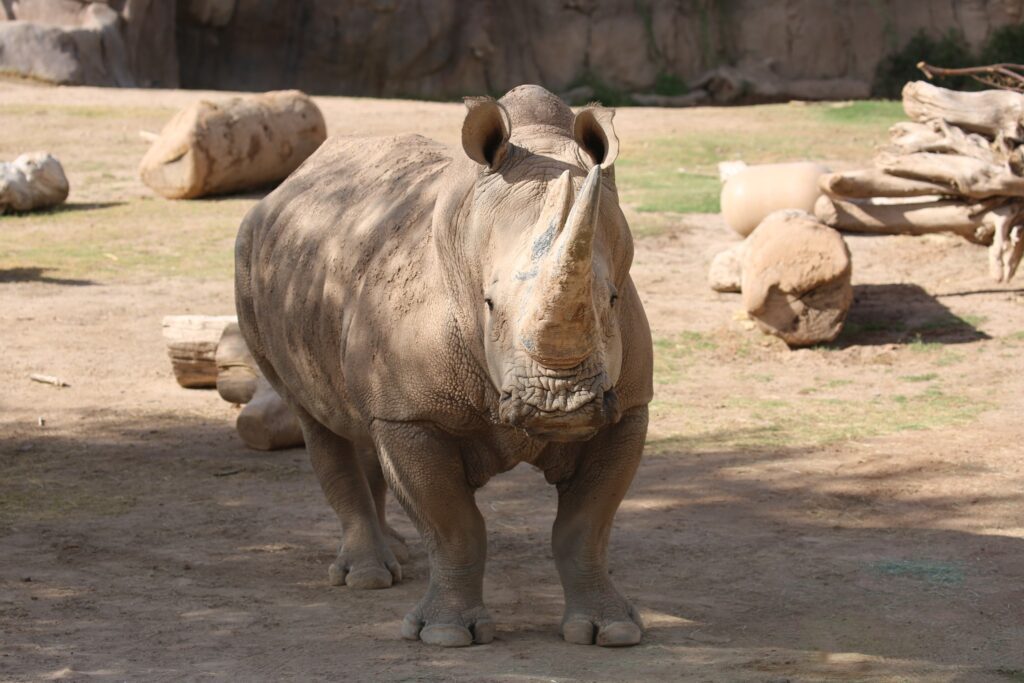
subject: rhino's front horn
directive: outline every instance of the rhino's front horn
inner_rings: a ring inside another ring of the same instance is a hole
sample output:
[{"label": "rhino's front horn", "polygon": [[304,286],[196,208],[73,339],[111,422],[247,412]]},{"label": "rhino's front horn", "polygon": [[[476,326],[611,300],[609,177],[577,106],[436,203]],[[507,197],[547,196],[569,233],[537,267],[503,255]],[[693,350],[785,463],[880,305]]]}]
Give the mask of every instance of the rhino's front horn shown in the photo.
[{"label": "rhino's front horn", "polygon": [[598,217],[601,187],[601,164],[592,168],[559,234],[544,260],[525,312],[521,338],[523,346],[534,359],[549,368],[569,368],[581,363],[593,352],[596,342],[596,319],[592,291],[593,273],[592,269],[593,247]]}]

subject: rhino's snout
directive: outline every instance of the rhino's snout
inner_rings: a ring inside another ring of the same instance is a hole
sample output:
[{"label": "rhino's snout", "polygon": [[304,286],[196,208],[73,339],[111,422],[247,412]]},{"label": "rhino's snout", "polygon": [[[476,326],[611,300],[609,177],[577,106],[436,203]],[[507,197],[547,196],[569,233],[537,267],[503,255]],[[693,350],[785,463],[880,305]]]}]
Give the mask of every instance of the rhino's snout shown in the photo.
[{"label": "rhino's snout", "polygon": [[620,416],[617,397],[604,370],[595,368],[590,363],[584,363],[570,371],[554,371],[531,364],[528,372],[511,372],[502,390],[499,407],[499,417],[502,423],[523,428],[535,437],[553,441],[571,441],[588,439],[604,426],[617,422]]}]

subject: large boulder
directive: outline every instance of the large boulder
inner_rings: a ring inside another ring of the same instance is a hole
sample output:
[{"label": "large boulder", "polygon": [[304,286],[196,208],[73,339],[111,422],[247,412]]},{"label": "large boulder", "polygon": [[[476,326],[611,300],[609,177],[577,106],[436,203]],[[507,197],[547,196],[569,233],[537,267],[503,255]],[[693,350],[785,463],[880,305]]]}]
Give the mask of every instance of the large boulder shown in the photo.
[{"label": "large boulder", "polygon": [[119,0],[111,2],[90,2],[83,0],[21,0],[3,4],[4,11],[0,13],[0,71],[56,84],[110,86],[153,86],[174,87],[178,85],[178,64],[175,40],[175,2],[161,0]]},{"label": "large boulder", "polygon": [[310,98],[301,92],[292,90],[216,101],[200,100],[176,114],[153,143],[140,164],[140,175],[145,184],[164,197],[175,199],[192,198],[258,188],[284,179],[326,140],[326,127],[322,114]]},{"label": "large boulder", "polygon": [[853,299],[851,280],[852,269],[850,253],[841,235],[809,214],[799,211],[782,211],[769,215],[747,239],[742,260],[742,298],[747,313],[764,332],[780,337],[790,346],[805,346],[834,340],[840,332]]},{"label": "large boulder", "polygon": [[69,184],[60,162],[47,152],[36,152],[21,155],[10,163],[0,163],[0,215],[10,210],[20,212],[53,207],[64,202],[69,192]]},{"label": "large boulder", "polygon": [[76,15],[79,23],[71,25],[44,24],[25,21],[0,22],[0,71],[15,73],[26,77],[58,84],[118,86],[136,85],[128,69],[127,52],[118,27],[119,15],[105,4],[93,3]]}]

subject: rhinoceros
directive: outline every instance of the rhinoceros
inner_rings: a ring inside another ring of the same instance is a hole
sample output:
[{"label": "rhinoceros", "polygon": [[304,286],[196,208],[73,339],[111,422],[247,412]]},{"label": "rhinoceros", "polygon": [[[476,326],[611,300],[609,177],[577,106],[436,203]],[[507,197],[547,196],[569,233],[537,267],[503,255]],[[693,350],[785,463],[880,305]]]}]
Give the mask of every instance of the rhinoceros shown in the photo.
[{"label": "rhinoceros", "polygon": [[652,345],[647,320],[629,272],[633,255],[632,236],[618,202],[613,166],[619,148],[610,110],[594,105],[574,113],[560,99],[538,86],[519,86],[500,99],[468,98],[460,152],[417,135],[375,138],[331,137],[291,176],[250,211],[241,225],[236,244],[236,305],[242,333],[263,374],[298,415],[315,473],[342,526],[342,546],[328,573],[333,584],[359,588],[385,588],[400,580],[404,546],[385,518],[385,495],[390,487],[419,532],[429,556],[430,579],[425,596],[402,621],[402,636],[443,647],[491,642],[496,628],[482,601],[487,532],[474,495],[491,477],[526,461],[541,470],[559,494],[551,545],[566,599],[561,631],[565,641],[606,646],[633,645],[642,639],[642,619],[608,576],[607,549],[613,518],[641,460],[652,393]]}]

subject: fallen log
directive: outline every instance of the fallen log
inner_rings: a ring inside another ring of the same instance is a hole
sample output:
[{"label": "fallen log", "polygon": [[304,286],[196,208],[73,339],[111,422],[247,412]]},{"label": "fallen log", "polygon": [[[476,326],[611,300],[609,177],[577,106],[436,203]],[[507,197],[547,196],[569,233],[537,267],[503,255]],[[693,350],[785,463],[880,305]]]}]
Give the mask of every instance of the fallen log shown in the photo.
[{"label": "fallen log", "polygon": [[260,376],[257,381],[256,388],[251,400],[240,412],[236,422],[236,428],[240,437],[249,448],[266,451],[304,446],[304,440],[300,425],[294,413],[264,378]]},{"label": "fallen log", "polygon": [[321,112],[308,96],[298,90],[273,92],[213,102],[202,100],[181,111],[166,125],[140,163],[140,175],[144,183],[162,196],[173,199],[193,198],[259,188],[283,179],[299,166],[326,138],[326,126]]},{"label": "fallen log", "polygon": [[864,199],[875,197],[907,197],[943,195],[949,193],[949,187],[924,180],[897,177],[877,169],[864,169],[826,174],[821,177],[819,183],[823,192],[831,197]]},{"label": "fallen log", "polygon": [[230,323],[237,322],[236,316],[217,316],[181,315],[179,316],[164,316],[162,323],[162,332],[175,376],[180,386],[188,388],[211,388],[216,386],[217,377],[216,354],[217,346],[225,327]]},{"label": "fallen log", "polygon": [[933,183],[946,188],[944,193],[975,199],[983,199],[996,196],[1024,197],[1024,178],[1013,174],[1007,164],[996,164],[965,156],[923,152],[914,154],[898,155],[883,153],[874,158],[876,168],[890,175]]},{"label": "fallen log", "polygon": [[861,200],[846,200],[824,196],[815,205],[815,214],[823,223],[841,231],[870,234],[897,234],[920,235],[948,232],[956,234],[972,242],[985,245],[990,244],[992,239],[994,214],[1004,202],[1000,200],[990,202],[970,203],[953,200],[942,200],[919,203],[879,204]]},{"label": "fallen log", "polygon": [[990,90],[978,92],[959,92],[938,87],[921,80],[907,83],[902,92],[904,110],[910,119],[921,123],[939,119],[970,132],[980,133],[992,139],[1002,136],[1005,140],[1021,141],[1024,137],[1024,94],[1001,90]]},{"label": "fallen log", "polygon": [[903,122],[893,125],[890,129],[891,150],[899,154],[909,154],[921,152],[928,152],[960,155],[979,159],[993,165],[1007,160],[1005,156],[1001,154],[981,135],[965,133],[962,129],[948,125],[944,120],[935,120],[924,123]]},{"label": "fallen log", "polygon": [[231,322],[224,328],[215,353],[215,362],[217,371],[216,386],[219,395],[226,401],[237,404],[246,404],[252,399],[257,387],[257,382],[260,375],[256,364],[244,341],[237,322]]},{"label": "fallen log", "polygon": [[998,282],[1008,282],[1014,275],[1024,254],[1024,226],[1018,224],[1024,212],[1024,208],[1020,205],[1008,205],[993,213],[990,221],[993,226],[993,237],[989,252],[990,275]]}]

